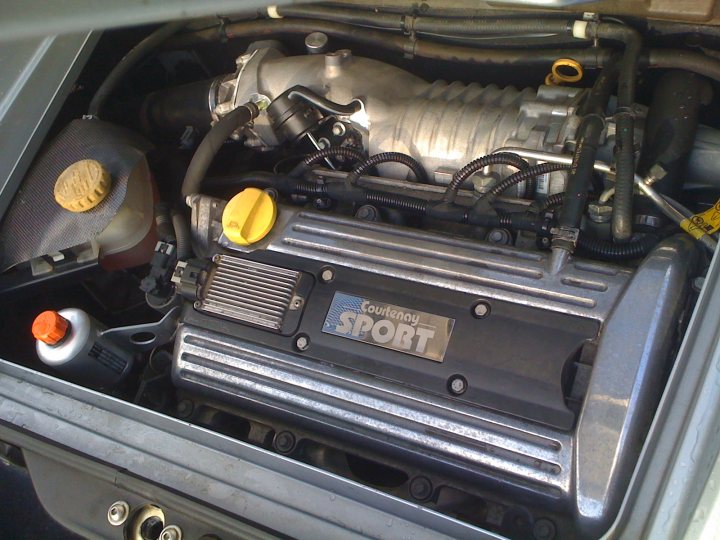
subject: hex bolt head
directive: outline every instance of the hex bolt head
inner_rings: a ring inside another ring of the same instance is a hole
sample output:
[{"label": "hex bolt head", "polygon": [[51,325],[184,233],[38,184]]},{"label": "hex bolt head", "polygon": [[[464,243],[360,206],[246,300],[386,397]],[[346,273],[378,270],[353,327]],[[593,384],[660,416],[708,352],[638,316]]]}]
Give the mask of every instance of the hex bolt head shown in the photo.
[{"label": "hex bolt head", "polygon": [[481,319],[486,317],[490,314],[491,310],[490,304],[484,301],[480,301],[473,305],[472,313],[475,318]]},{"label": "hex bolt head", "polygon": [[127,502],[123,501],[117,501],[110,506],[107,513],[107,518],[109,523],[113,526],[119,526],[123,524],[127,519],[130,512],[130,508]]},{"label": "hex bolt head", "polygon": [[344,124],[340,122],[335,122],[332,127],[332,131],[333,135],[340,137],[345,135],[346,131],[346,128]]},{"label": "hex bolt head", "polygon": [[178,526],[174,525],[167,525],[161,532],[159,536],[159,540],[182,540],[182,530]]},{"label": "hex bolt head", "polygon": [[363,205],[356,211],[355,216],[358,219],[369,221],[378,221],[378,217],[379,217],[377,208],[371,205]]},{"label": "hex bolt head", "polygon": [[462,395],[467,389],[468,385],[467,381],[465,377],[461,375],[454,375],[449,377],[447,383],[447,387],[449,392],[454,395]]},{"label": "hex bolt head", "polygon": [[308,336],[303,334],[301,334],[296,338],[295,343],[295,347],[300,351],[304,351],[308,349],[310,344],[310,340]]},{"label": "hex bolt head", "polygon": [[296,442],[295,436],[289,431],[282,431],[277,433],[273,441],[273,445],[277,452],[284,454],[290,453],[294,449]]},{"label": "hex bolt head", "polygon": [[140,528],[140,537],[144,540],[150,540],[159,539],[161,533],[164,528],[164,524],[161,518],[157,516],[150,516],[141,523]]},{"label": "hex bolt head", "polygon": [[329,267],[326,267],[321,270],[320,276],[320,280],[324,283],[329,283],[333,281],[335,277],[335,272],[333,268]]},{"label": "hex bolt head", "polygon": [[554,523],[550,520],[545,518],[541,518],[536,521],[533,527],[533,537],[537,540],[553,540],[556,535],[556,527]]},{"label": "hex bolt head", "polygon": [[191,416],[194,410],[194,404],[191,400],[187,399],[183,399],[178,402],[177,407],[177,414],[179,418],[187,418]]},{"label": "hex bolt head", "polygon": [[419,501],[426,501],[432,494],[433,490],[433,486],[431,482],[427,477],[421,476],[417,476],[411,480],[409,488],[410,495],[415,499]]}]

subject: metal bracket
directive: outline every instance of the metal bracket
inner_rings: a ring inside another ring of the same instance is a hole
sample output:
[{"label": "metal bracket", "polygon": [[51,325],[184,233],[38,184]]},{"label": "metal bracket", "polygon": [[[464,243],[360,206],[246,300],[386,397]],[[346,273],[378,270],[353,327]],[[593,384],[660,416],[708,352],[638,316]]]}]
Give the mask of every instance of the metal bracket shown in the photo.
[{"label": "metal bracket", "polygon": [[174,337],[181,312],[181,306],[176,306],[171,309],[160,321],[135,325],[121,327],[111,328],[101,333],[101,336],[123,344],[125,347],[129,343],[135,351],[142,352],[147,351],[165,344],[171,341]]}]

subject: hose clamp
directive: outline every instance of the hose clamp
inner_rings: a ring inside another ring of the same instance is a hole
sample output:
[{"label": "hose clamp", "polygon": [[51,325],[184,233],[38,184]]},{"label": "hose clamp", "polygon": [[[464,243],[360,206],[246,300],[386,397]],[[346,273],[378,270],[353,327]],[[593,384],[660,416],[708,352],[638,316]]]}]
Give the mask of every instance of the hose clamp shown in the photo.
[{"label": "hose clamp", "polygon": [[558,226],[550,229],[550,233],[553,237],[553,244],[557,243],[560,244],[566,244],[572,245],[573,249],[577,244],[579,233],[579,229],[574,227]]}]

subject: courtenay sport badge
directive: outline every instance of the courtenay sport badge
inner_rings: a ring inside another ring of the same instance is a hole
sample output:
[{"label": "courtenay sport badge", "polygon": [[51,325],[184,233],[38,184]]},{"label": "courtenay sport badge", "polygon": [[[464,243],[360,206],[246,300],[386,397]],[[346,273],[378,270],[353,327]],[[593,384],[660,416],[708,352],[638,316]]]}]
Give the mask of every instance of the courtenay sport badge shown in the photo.
[{"label": "courtenay sport badge", "polygon": [[343,293],[336,292],[323,326],[323,332],[421,357],[438,362],[442,362],[456,320]]}]

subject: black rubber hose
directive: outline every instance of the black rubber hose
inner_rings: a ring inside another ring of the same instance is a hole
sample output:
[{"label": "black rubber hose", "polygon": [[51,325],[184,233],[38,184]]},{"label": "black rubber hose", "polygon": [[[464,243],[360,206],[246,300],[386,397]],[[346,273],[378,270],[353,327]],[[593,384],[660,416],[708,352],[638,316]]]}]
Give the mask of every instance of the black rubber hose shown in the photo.
[{"label": "black rubber hose", "polygon": [[646,256],[659,242],[660,238],[655,235],[649,234],[638,240],[632,241],[628,243],[620,244],[604,240],[589,238],[585,235],[581,234],[578,239],[578,246],[581,250],[590,255],[603,260],[623,260],[634,259]]},{"label": "black rubber hose", "polygon": [[563,206],[559,218],[559,226],[570,229],[578,229],[585,209],[591,177],[594,172],[594,165],[600,138],[604,128],[604,117],[596,114],[591,114],[584,117],[578,129],[578,136],[572,163],[570,167]]},{"label": "black rubber hose", "polygon": [[616,125],[616,168],[615,191],[612,216],[612,236],[618,243],[628,241],[632,234],[633,217],[632,212],[635,167],[634,150],[634,113],[632,108],[634,104],[638,65],[642,44],[642,38],[636,30],[623,25],[611,23],[588,24],[588,37],[592,37],[620,42],[625,46],[619,66],[619,74],[617,98],[619,103],[614,117]]},{"label": "black rubber hose", "polygon": [[342,157],[357,162],[361,162],[365,159],[365,155],[359,150],[349,147],[327,147],[311,154],[306,157],[302,162],[306,167],[310,167],[322,161],[327,158],[336,157]]},{"label": "black rubber hose", "polygon": [[[605,110],[618,76],[618,66],[612,61],[600,74],[593,85],[586,102],[579,112],[584,115],[577,132],[577,140],[572,163],[570,167],[563,205],[559,215],[558,227],[571,230],[579,229],[586,205],[589,187],[594,173],[594,165],[598,147],[605,123]],[[575,246],[562,239],[553,238],[553,246],[572,252]]]},{"label": "black rubber hose", "polygon": [[208,42],[230,39],[269,36],[280,34],[299,34],[304,35],[316,31],[358,43],[375,46],[410,57],[415,56],[432,59],[472,63],[477,65],[530,66],[548,68],[558,58],[570,57],[589,68],[602,66],[611,55],[611,51],[593,48],[579,49],[525,49],[509,50],[487,49],[453,45],[409,38],[402,34],[316,19],[276,19],[266,20],[243,21],[179,35],[167,44],[170,49],[186,49]]},{"label": "black rubber hose", "polygon": [[641,61],[641,66],[653,69],[659,68],[664,69],[677,69],[694,72],[712,79],[716,81],[720,81],[720,61],[716,58],[710,57],[704,54],[680,49],[649,49],[646,62]]},{"label": "black rubber hose", "polygon": [[427,183],[427,175],[421,164],[416,160],[410,156],[397,152],[386,152],[374,155],[363,161],[353,169],[348,178],[350,183],[355,183],[359,177],[366,173],[374,167],[383,163],[399,163],[409,168],[412,172],[418,182],[423,183]]},{"label": "black rubber hose", "polygon": [[366,159],[365,155],[359,150],[349,147],[328,147],[310,154],[304,158],[301,162],[292,169],[289,174],[295,177],[302,177],[314,165],[330,158],[342,157],[356,163],[361,162]]},{"label": "black rubber hose", "polygon": [[399,195],[394,193],[384,192],[376,190],[366,190],[365,195],[365,203],[399,210],[412,212],[418,214],[426,214],[429,204],[427,200],[411,197]]},{"label": "black rubber hose", "polygon": [[297,6],[289,5],[276,7],[277,13],[283,17],[291,17],[303,19],[316,19],[363,26],[371,26],[377,28],[399,30],[403,28],[405,16],[398,13],[385,13],[374,11],[365,11],[348,8],[320,6],[312,4],[308,5]]},{"label": "black rubber hose", "polygon": [[183,261],[189,259],[192,255],[191,235],[188,220],[180,211],[174,211],[172,214],[172,223],[174,230],[176,242],[176,254],[177,260]]},{"label": "black rubber hose", "polygon": [[638,172],[642,177],[646,176],[654,165],[659,164],[665,170],[665,176],[653,184],[654,189],[660,193],[676,198],[680,196],[685,179],[684,174],[688,159],[693,147],[700,118],[700,109],[712,101],[712,88],[708,81],[702,77],[677,70],[673,70],[663,75],[655,86],[653,92],[653,99],[647,115],[643,137],[643,148],[638,161]]},{"label": "black rubber hose", "polygon": [[500,152],[486,155],[472,161],[456,172],[447,187],[443,201],[450,203],[454,202],[458,192],[463,183],[475,173],[490,165],[508,165],[520,170],[526,170],[529,166],[525,160],[516,154],[505,152]]},{"label": "black rubber hose", "polygon": [[538,212],[543,212],[549,210],[555,210],[563,205],[565,196],[565,192],[560,192],[548,196],[538,207]]},{"label": "black rubber hose", "polygon": [[429,200],[394,193],[356,187],[348,187],[344,184],[318,184],[301,180],[296,183],[293,191],[298,194],[309,196],[317,196],[328,197],[335,200],[360,204],[370,204],[420,214],[425,214],[429,205]]},{"label": "black rubber hose", "polygon": [[418,16],[405,18],[405,31],[423,33],[440,33],[466,35],[503,35],[526,34],[549,34],[572,35],[572,28],[574,20],[566,20],[535,18],[520,19],[512,18],[478,19],[456,19]]},{"label": "black rubber hose", "polygon": [[162,26],[153,32],[134,47],[117,63],[95,93],[88,108],[88,116],[99,117],[107,98],[111,95],[128,72],[166,40],[186,26],[187,22],[183,21],[175,21]]},{"label": "black rubber hose", "polygon": [[544,226],[542,221],[538,221],[536,217],[520,212],[507,213],[496,215],[470,212],[466,214],[466,222],[472,225],[489,228],[505,228],[513,230],[523,230],[538,233],[542,231]]},{"label": "black rubber hose", "polygon": [[410,15],[334,7],[309,5],[305,6],[288,6],[277,6],[277,13],[283,17],[294,17],[304,19],[315,19],[408,32],[425,33],[440,33],[474,35],[483,34],[569,34],[572,27],[572,21],[534,17],[502,17],[498,16],[451,18],[446,17]]},{"label": "black rubber hose", "polygon": [[634,115],[625,109],[615,114],[616,131],[615,152],[615,169],[616,169],[611,228],[613,238],[618,242],[627,242],[632,235],[633,221],[633,203],[635,164],[634,147]]},{"label": "black rubber hose", "polygon": [[334,115],[349,116],[359,111],[362,106],[358,101],[354,101],[346,105],[338,104],[323,97],[306,87],[301,85],[297,85],[289,89],[282,94],[292,101],[301,100],[311,105],[315,108]]},{"label": "black rubber hose", "polygon": [[158,239],[164,242],[175,242],[176,238],[171,215],[170,206],[168,203],[161,202],[154,205],[154,210],[155,228]]},{"label": "black rubber hose", "polygon": [[[237,22],[185,33],[168,40],[166,48],[175,50],[191,48],[202,44],[230,39],[269,36],[280,34],[306,34],[316,31],[358,43],[375,46],[411,57],[416,56],[432,59],[484,65],[525,66],[546,68],[559,58],[568,57],[578,61],[587,69],[605,68],[613,54],[613,50],[591,47],[583,49],[530,49],[500,50],[451,45],[408,38],[402,35],[345,24],[313,19],[280,19],[276,20],[258,20]],[[650,49],[640,59],[640,67],[655,69],[682,69],[700,74],[720,82],[720,61],[704,54],[680,49]]]},{"label": "black rubber hose", "polygon": [[221,146],[234,131],[245,126],[259,115],[259,111],[256,105],[252,103],[247,103],[230,112],[213,126],[203,139],[195,152],[187,170],[181,189],[183,198],[200,192],[202,182],[211,163]]},{"label": "black rubber hose", "polygon": [[565,164],[553,163],[542,163],[517,172],[501,181],[484,194],[480,195],[480,199],[487,197],[495,197],[501,194],[506,190],[513,186],[523,182],[529,181],[536,178],[541,175],[558,171],[567,170],[571,167]]}]

